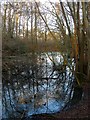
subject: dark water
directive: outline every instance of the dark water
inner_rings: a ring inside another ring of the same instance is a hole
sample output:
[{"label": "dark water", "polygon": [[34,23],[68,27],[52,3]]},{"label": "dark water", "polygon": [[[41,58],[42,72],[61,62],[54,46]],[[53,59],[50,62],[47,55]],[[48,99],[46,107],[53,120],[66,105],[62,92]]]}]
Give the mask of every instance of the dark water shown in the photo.
[{"label": "dark water", "polygon": [[[71,71],[72,68],[74,68],[74,64],[73,60],[68,60],[66,67],[64,64],[64,59],[60,53],[58,52],[50,53],[42,53],[40,54],[36,53],[32,53],[27,57],[16,57],[9,59],[5,61],[3,60],[4,61],[3,66],[3,93],[2,97],[3,97],[2,101],[3,105],[3,118],[20,118],[24,116],[25,117],[29,117],[32,115],[44,113],[54,113],[59,111],[63,109],[63,108],[70,99],[72,98],[73,92],[72,88],[74,77],[73,73]],[[54,60],[54,64],[53,62]]]}]

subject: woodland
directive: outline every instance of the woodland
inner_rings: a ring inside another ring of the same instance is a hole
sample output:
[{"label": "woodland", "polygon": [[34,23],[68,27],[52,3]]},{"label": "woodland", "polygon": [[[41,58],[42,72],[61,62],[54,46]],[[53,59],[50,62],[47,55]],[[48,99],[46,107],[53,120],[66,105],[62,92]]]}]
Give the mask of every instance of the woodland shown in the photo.
[{"label": "woodland", "polygon": [[[8,80],[6,79],[8,75],[12,76],[13,72],[12,74],[13,69],[15,69],[15,65],[17,65],[19,70],[19,66],[21,63],[21,69],[27,70],[29,68],[23,66],[30,66],[28,62],[29,59],[33,61],[32,66],[33,69],[31,77],[31,79],[35,72],[37,78],[41,76],[36,74],[38,74],[39,73],[34,71],[37,67],[38,61],[38,57],[36,58],[35,59],[36,53],[41,56],[40,60],[43,61],[47,59],[53,64],[54,70],[58,70],[60,75],[66,68],[70,69],[71,73],[74,74],[75,80],[75,85],[83,89],[84,95],[86,94],[88,97],[88,92],[90,80],[90,2],[81,1],[79,2],[69,2],[66,0],[66,2],[62,2],[61,0],[58,0],[58,2],[52,2],[49,0],[47,2],[43,2],[34,0],[33,1],[19,2],[1,2],[2,24],[2,80],[3,78],[2,84],[8,85],[8,81],[11,85],[15,84],[10,81],[13,77],[8,77]],[[56,52],[60,53],[63,58],[63,65],[57,65],[58,63],[55,56],[55,59],[53,53],[53,52],[58,53]],[[89,101],[87,98],[87,103],[84,104],[78,107],[83,114],[83,109],[82,106],[86,106],[86,104],[88,106]],[[70,113],[64,113],[61,112],[59,116],[60,117],[64,117],[65,115],[66,114],[67,118]],[[70,67],[71,63],[69,62],[68,64],[68,59],[72,60],[73,58],[74,60],[74,66]],[[46,116],[48,115],[44,115],[44,117],[40,116],[43,119],[53,119],[53,116],[51,117]],[[25,111],[23,111],[20,116],[22,116],[19,118],[23,119],[25,114]],[[48,75],[44,78],[42,76],[42,80],[45,79],[48,81],[52,74],[51,74],[48,79]],[[77,105],[71,112],[76,113],[77,109]],[[45,73],[45,74],[49,74],[48,70],[49,68],[48,64],[49,66],[48,60],[46,66],[47,68],[48,66],[47,73]],[[43,53],[48,57],[46,58],[42,57],[41,53]],[[26,105],[25,100],[21,99],[22,103]],[[36,84],[39,86],[39,81],[36,80]],[[17,75],[15,76],[17,76],[21,74],[19,71]],[[37,86],[37,94],[39,90],[39,87],[38,88]],[[54,116],[55,117],[56,117],[58,113],[57,112]],[[27,73],[29,77],[28,80],[30,79],[29,73]],[[25,82],[24,81],[20,83],[21,85]],[[36,94],[35,92],[34,99],[36,98]],[[36,66],[36,68],[34,68],[34,67],[34,62]],[[22,76],[26,73],[22,72]],[[88,111],[86,107],[84,111]],[[84,115],[88,116],[88,112]],[[32,82],[33,86],[35,86],[36,85]],[[17,61],[13,62],[13,59]],[[50,55],[49,52],[53,54]],[[24,78],[25,80],[25,75],[22,79]],[[11,72],[8,71],[11,69]],[[24,89],[24,86],[21,88]],[[33,87],[34,90],[36,88],[34,87]],[[84,118],[82,114],[81,115],[82,117]],[[30,81],[28,81],[29,85]],[[17,86],[19,85],[18,83]],[[3,86],[2,89],[4,88]],[[74,116],[75,117],[78,115]],[[15,92],[14,90],[12,89]]]}]

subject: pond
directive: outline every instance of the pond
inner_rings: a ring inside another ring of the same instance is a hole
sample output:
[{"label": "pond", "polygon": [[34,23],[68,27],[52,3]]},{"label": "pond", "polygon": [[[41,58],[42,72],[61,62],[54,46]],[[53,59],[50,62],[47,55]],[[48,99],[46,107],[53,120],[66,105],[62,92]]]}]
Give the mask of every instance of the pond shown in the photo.
[{"label": "pond", "polygon": [[72,70],[75,66],[74,59],[68,59],[66,65],[64,65],[64,57],[58,52],[50,52],[46,53],[42,52],[44,53],[31,53],[27,56],[17,57],[6,58],[8,59],[3,60],[3,68],[2,70],[3,84],[2,88],[3,92],[2,98],[3,108],[2,113],[3,118],[8,118],[6,119],[14,118],[29,117],[31,117],[33,115],[45,113],[55,113],[62,110],[71,98],[72,98],[73,94],[73,87],[72,89],[74,79],[75,79],[73,74],[72,71]]}]

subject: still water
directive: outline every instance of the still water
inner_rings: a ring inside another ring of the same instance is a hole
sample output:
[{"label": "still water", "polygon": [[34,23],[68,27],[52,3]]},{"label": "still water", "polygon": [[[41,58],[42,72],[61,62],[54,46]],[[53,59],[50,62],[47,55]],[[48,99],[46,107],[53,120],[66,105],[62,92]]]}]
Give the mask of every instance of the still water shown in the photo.
[{"label": "still water", "polygon": [[3,110],[2,114],[3,118],[20,118],[24,116],[25,117],[29,117],[36,114],[49,113],[54,113],[59,111],[63,109],[63,108],[66,104],[71,98],[73,94],[72,86],[74,78],[74,76],[71,69],[74,68],[74,63],[72,58],[72,60],[68,59],[67,61],[67,65],[64,65],[64,57],[58,52],[51,52],[47,53],[32,53],[27,56],[17,57],[8,58],[8,60],[3,60],[3,69],[2,73],[3,77],[3,94],[2,96]]}]

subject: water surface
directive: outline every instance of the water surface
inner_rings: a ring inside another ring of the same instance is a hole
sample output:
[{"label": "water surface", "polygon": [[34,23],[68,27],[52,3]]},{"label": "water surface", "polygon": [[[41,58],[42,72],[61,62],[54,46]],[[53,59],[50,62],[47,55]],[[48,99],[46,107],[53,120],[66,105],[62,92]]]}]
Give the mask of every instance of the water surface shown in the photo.
[{"label": "water surface", "polygon": [[64,64],[64,59],[62,55],[58,52],[50,52],[48,53],[30,53],[28,57],[16,57],[8,58],[8,60],[4,60],[3,67],[3,100],[2,98],[3,104],[3,118],[21,118],[22,114],[25,117],[29,117],[32,115],[46,113],[54,113],[59,111],[63,109],[63,108],[66,104],[71,98],[73,93],[72,86],[74,78],[74,76],[71,70],[72,67],[74,67],[74,63],[73,60],[68,59],[66,67]]}]

